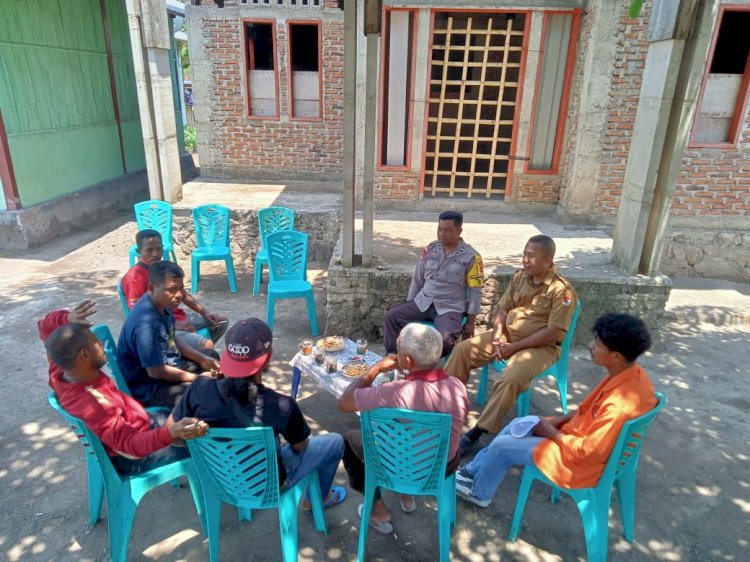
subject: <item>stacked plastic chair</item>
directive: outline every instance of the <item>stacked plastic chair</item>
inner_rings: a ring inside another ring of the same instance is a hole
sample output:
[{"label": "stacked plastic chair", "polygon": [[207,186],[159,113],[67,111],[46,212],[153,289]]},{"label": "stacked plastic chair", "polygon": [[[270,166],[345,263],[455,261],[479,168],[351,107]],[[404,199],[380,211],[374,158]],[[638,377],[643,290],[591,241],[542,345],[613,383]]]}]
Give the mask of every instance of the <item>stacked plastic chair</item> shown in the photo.
[{"label": "stacked plastic chair", "polygon": [[282,553],[284,562],[296,562],[298,558],[297,527],[298,503],[305,489],[309,487],[315,528],[319,532],[327,533],[318,476],[316,471],[303,478],[294,485],[280,489],[275,439],[271,427],[255,427],[236,429],[212,429],[203,437],[187,441],[203,490],[206,513],[210,561],[218,562],[221,509],[222,501],[239,507],[241,520],[252,520],[252,509],[278,509]]},{"label": "stacked plastic chair", "polygon": [[455,523],[456,502],[455,491],[455,473],[446,476],[451,429],[451,416],[447,414],[413,411],[404,409],[381,408],[361,413],[361,422],[365,461],[365,479],[364,502],[360,527],[357,560],[361,562],[365,560],[366,541],[376,486],[403,494],[436,496],[438,509],[439,561],[445,562],[449,561],[451,528]]},{"label": "stacked plastic chair", "polygon": [[265,237],[275,232],[283,230],[293,230],[294,226],[295,214],[293,210],[283,207],[275,206],[258,210],[259,234],[261,246],[255,257],[253,292],[253,296],[258,296],[263,274],[263,265],[268,266],[268,253],[265,240]]},{"label": "stacked plastic chair", "polygon": [[667,404],[667,398],[657,391],[656,396],[658,402],[656,407],[641,417],[628,421],[623,427],[603,473],[595,487],[574,489],[558,487],[534,466],[525,466],[514,515],[509,538],[513,542],[519,537],[524,510],[533,481],[538,480],[553,487],[551,499],[553,503],[558,500],[561,492],[567,494],[575,501],[582,518],[586,542],[587,558],[589,562],[607,562],[609,509],[613,484],[617,489],[625,539],[631,543],[634,539],[634,524],[636,480],[640,449],[643,441],[659,411]]},{"label": "stacked plastic chair", "polygon": [[[173,262],[177,263],[172,236],[173,224],[172,225],[173,213],[172,205],[166,202],[157,200],[148,200],[134,205],[134,209],[137,226],[139,231],[147,229],[151,229],[155,230],[161,234],[163,247],[163,252],[165,256],[170,256]],[[138,260],[138,256],[137,245],[132,245],[129,251],[129,261],[131,268]]]},{"label": "stacked plastic chair", "polygon": [[275,301],[279,299],[306,298],[308,315],[312,336],[318,336],[318,324],[312,284],[306,280],[308,235],[297,231],[279,231],[266,236],[266,241],[269,263],[269,278],[267,304],[267,322],[270,327],[274,326]]},{"label": "stacked plastic chair", "polygon": [[191,269],[192,273],[191,290],[195,294],[198,290],[200,275],[200,262],[222,260],[226,264],[229,283],[231,292],[237,292],[235,272],[229,243],[230,225],[230,211],[228,207],[220,205],[204,205],[193,209],[193,216],[198,247],[191,253]]},{"label": "stacked plastic chair", "polygon": [[90,328],[99,340],[104,348],[111,377],[120,391],[130,396],[131,394],[126,381],[119,368],[116,355],[117,351],[115,342],[108,326],[104,324],[100,324]]},{"label": "stacked plastic chair", "polygon": [[[554,377],[559,390],[562,412],[567,415],[567,398],[569,363],[569,354],[573,339],[575,330],[582,306],[579,299],[568,330],[562,343],[560,359],[534,378],[549,376]],[[529,414],[531,397],[531,387],[517,398],[517,417],[523,417]],[[477,404],[484,405],[486,401],[488,378],[488,364],[482,368],[479,386],[477,393]],[[494,361],[490,364],[502,374],[506,361]]]},{"label": "stacked plastic chair", "polygon": [[107,517],[109,534],[110,560],[114,562],[125,562],[127,558],[128,544],[136,509],[141,499],[147,492],[160,485],[171,482],[182,476],[187,476],[202,527],[205,529],[203,499],[191,458],[179,460],[132,476],[121,476],[114,467],[101,442],[88,428],[83,421],[69,414],[58,402],[53,392],[49,393],[48,402],[65,420],[72,427],[84,448],[87,462],[89,487],[89,524],[94,525],[99,519],[103,495],[107,496]]}]

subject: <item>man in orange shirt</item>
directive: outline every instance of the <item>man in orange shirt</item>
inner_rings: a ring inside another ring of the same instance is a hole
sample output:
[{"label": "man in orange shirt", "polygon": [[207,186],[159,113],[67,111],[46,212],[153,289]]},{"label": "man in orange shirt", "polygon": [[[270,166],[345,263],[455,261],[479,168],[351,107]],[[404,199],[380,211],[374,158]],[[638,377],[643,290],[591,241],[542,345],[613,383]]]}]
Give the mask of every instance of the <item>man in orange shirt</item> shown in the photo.
[{"label": "man in orange shirt", "polygon": [[583,401],[576,412],[563,416],[535,419],[531,416],[514,420],[468,463],[456,473],[458,495],[481,507],[487,507],[509,468],[515,465],[534,465],[551,480],[561,487],[572,488],[592,487],[598,482],[622,428],[627,421],[645,414],[656,406],[655,391],[647,373],[634,361],[651,346],[651,339],[644,322],[630,315],[610,313],[598,318],[592,329],[594,338],[589,347],[593,363],[607,368],[608,374]]}]

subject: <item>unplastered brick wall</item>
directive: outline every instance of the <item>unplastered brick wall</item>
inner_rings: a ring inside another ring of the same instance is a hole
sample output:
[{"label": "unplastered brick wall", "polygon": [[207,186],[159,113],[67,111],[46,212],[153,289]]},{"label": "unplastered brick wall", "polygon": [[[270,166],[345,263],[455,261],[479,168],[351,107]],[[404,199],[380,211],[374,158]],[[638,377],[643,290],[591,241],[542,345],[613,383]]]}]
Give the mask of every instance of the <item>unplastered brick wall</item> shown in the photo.
[{"label": "unplastered brick wall", "polygon": [[555,204],[559,201],[561,179],[559,175],[538,175],[514,174],[512,181],[512,198],[513,202],[535,203]]},{"label": "unplastered brick wall", "polygon": [[673,216],[750,216],[750,112],[746,117],[738,146],[729,149],[709,148],[688,148],[685,153],[680,174],[678,178],[671,212]]},{"label": "unplastered brick wall", "polygon": [[638,18],[630,21],[624,8],[620,26],[621,33],[614,39],[618,45],[613,74],[609,106],[609,114],[606,132],[602,140],[600,183],[595,207],[597,212],[605,214],[616,214],[622,189],[636,115],[648,47],[648,19],[651,3],[647,2]]},{"label": "unplastered brick wall", "polygon": [[[246,176],[293,179],[298,176],[327,178],[339,176],[342,170],[343,140],[343,21],[321,21],[323,98],[322,121],[290,121],[288,41],[285,19],[276,20],[276,43],[280,118],[271,120],[252,119],[248,117],[243,52],[242,23],[235,10],[222,17],[220,10],[212,9],[210,14],[190,23],[200,25],[207,66],[212,72],[202,78],[210,82],[196,93],[196,104],[207,104],[207,120],[197,120],[198,140],[208,143],[201,152],[204,174],[219,177],[239,177]],[[315,13],[300,12],[300,19],[315,20]],[[200,99],[201,92],[208,92],[208,99]]]},{"label": "unplastered brick wall", "polygon": [[420,187],[420,176],[419,172],[394,172],[377,172],[374,181],[374,198],[379,201],[397,200],[400,201],[417,201],[419,197]]}]

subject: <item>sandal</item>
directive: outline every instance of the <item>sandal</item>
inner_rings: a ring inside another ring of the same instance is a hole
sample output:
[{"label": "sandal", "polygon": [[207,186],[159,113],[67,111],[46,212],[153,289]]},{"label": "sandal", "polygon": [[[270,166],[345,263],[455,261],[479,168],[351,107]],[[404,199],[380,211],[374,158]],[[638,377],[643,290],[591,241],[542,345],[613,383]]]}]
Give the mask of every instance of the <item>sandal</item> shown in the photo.
[{"label": "sandal", "polygon": [[412,498],[412,502],[410,507],[407,507],[407,503],[406,505],[403,500],[399,496],[399,501],[401,509],[404,513],[409,514],[410,514],[416,511],[417,507],[416,501],[413,496]]},{"label": "sandal", "polygon": [[[389,522],[383,522],[374,520],[371,516],[369,523],[369,527],[377,532],[381,534],[387,535],[392,534],[394,530],[393,525]],[[357,511],[360,518],[362,518],[363,504],[360,504]]]},{"label": "sandal", "polygon": [[[327,501],[323,505],[323,509],[328,509],[332,507],[340,504],[344,502],[347,496],[347,493],[345,488],[338,486],[332,486],[330,490],[330,494]],[[312,513],[312,507],[309,508],[303,507],[304,512]]]}]

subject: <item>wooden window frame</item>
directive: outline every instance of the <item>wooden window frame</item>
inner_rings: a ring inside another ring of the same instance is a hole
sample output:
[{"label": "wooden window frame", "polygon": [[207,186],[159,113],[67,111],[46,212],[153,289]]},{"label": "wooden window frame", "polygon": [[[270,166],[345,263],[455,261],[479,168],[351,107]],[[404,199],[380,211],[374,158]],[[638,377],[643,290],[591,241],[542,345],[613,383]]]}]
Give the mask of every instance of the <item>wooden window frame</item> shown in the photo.
[{"label": "wooden window frame", "polygon": [[[529,156],[524,165],[524,175],[555,175],[559,174],[560,161],[572,85],[580,28],[582,8],[570,10],[554,10],[544,11],[538,64],[532,100],[532,111],[529,124],[529,131],[526,152]],[[571,29],[562,88],[554,145],[552,163],[549,169],[530,168],[530,162],[536,115],[536,106],[538,100],[545,41],[547,36],[549,16],[559,14],[572,15]]]},{"label": "wooden window frame", "polygon": [[702,80],[701,88],[691,129],[691,133],[688,148],[720,148],[724,149],[735,148],[738,144],[750,93],[750,55],[745,67],[728,135],[729,141],[711,143],[695,141],[696,130],[708,78],[720,32],[721,25],[725,12],[729,11],[738,12],[750,12],[750,4],[724,4],[720,7],[712,37],[711,45]]},{"label": "wooden window frame", "polygon": [[[277,49],[277,31],[275,19],[265,19],[243,18],[240,21],[243,47],[242,58],[243,81],[245,88],[246,99],[245,108],[245,114],[246,118],[251,120],[274,121],[280,121],[279,69],[279,63]],[[268,24],[272,25],[273,47],[274,73],[275,105],[275,116],[255,116],[251,114],[252,101],[250,91],[250,82],[248,76],[250,70],[248,57],[249,55],[249,43],[247,35],[247,26],[254,23],[263,24]]]},{"label": "wooden window frame", "polygon": [[[322,50],[323,46],[322,39],[322,28],[320,20],[288,20],[286,25],[288,54],[288,97],[288,115],[290,121],[321,122],[324,120],[323,113],[323,69]],[[319,101],[318,117],[298,117],[294,116],[293,80],[291,29],[293,25],[316,25],[318,33],[318,45]]]},{"label": "wooden window frame", "polygon": [[390,12],[410,12],[412,16],[411,44],[412,48],[409,77],[410,83],[408,95],[404,165],[388,165],[383,163],[384,156],[383,151],[383,136],[385,128],[384,118],[385,114],[385,102],[387,94],[385,87],[386,68],[389,70],[386,57],[387,49],[386,49],[390,28],[386,29],[381,38],[379,79],[380,83],[379,93],[380,99],[378,110],[377,164],[376,169],[380,171],[408,171],[412,169],[412,154],[414,110],[414,101],[416,66],[417,37],[419,8],[408,8],[384,6],[383,22],[387,21],[385,15]]}]

